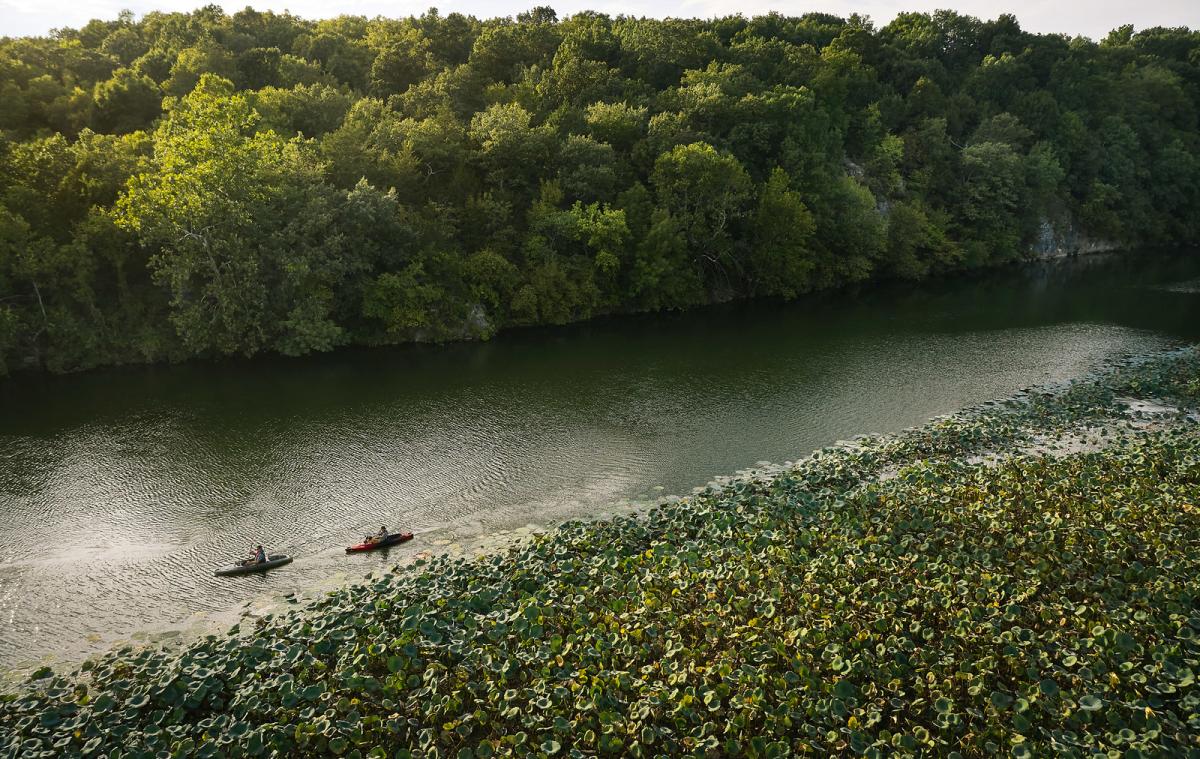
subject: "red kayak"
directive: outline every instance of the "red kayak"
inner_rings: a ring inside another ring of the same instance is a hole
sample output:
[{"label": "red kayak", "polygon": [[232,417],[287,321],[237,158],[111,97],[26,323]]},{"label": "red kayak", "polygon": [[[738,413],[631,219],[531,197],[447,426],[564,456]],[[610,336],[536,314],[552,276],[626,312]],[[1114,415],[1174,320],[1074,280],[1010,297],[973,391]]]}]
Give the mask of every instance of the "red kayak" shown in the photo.
[{"label": "red kayak", "polygon": [[411,533],[393,533],[382,539],[370,542],[365,542],[349,547],[345,549],[347,553],[364,552],[392,546],[400,544],[412,539],[415,536]]}]

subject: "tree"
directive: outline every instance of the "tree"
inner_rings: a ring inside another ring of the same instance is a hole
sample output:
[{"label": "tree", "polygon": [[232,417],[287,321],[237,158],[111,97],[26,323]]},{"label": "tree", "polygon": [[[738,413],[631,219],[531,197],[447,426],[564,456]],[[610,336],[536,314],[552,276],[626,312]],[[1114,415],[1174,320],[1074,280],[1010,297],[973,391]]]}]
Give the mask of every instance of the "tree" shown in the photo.
[{"label": "tree", "polygon": [[10,369],[10,365],[15,359],[15,350],[17,346],[20,329],[18,313],[10,306],[4,304],[0,309],[0,377],[8,376]]},{"label": "tree", "polygon": [[1025,185],[1025,167],[1019,155],[1007,143],[985,142],[967,147],[963,152],[964,187],[962,205],[962,216],[968,227],[969,239],[981,244],[974,247],[976,257],[987,257],[1001,260],[1016,257],[1019,253],[1020,231],[1018,217]]},{"label": "tree", "polygon": [[558,183],[567,199],[584,201],[611,200],[622,184],[622,167],[612,147],[584,136],[570,135],[561,146],[559,160]]},{"label": "tree", "polygon": [[233,77],[235,73],[234,60],[229,52],[213,41],[199,46],[190,47],[180,52],[170,70],[170,76],[163,84],[164,91],[175,96],[181,96],[190,92],[205,73],[223,77]]},{"label": "tree", "polygon": [[639,241],[635,248],[628,288],[633,305],[640,310],[685,309],[706,302],[706,295],[703,269],[690,257],[686,238],[677,221],[662,209],[654,212],[648,234]]},{"label": "tree", "polygon": [[413,192],[420,177],[419,163],[407,141],[406,124],[400,115],[391,110],[379,99],[363,98],[352,105],[340,127],[324,136],[320,143],[321,154],[329,161],[329,175],[336,185],[349,189],[365,178],[370,184],[386,189],[393,188],[405,195]]},{"label": "tree", "polygon": [[370,89],[375,96],[383,98],[403,92],[426,76],[435,65],[429,43],[420,30],[409,26],[378,28],[368,35],[368,43],[376,52],[369,74]]},{"label": "tree", "polygon": [[816,262],[809,245],[816,228],[814,219],[798,194],[789,188],[790,179],[784,170],[776,168],[760,191],[758,205],[752,223],[753,241],[748,258],[749,277],[755,292],[792,298],[810,289]]},{"label": "tree", "polygon": [[812,245],[818,253],[814,281],[817,287],[827,287],[862,281],[871,276],[875,263],[886,247],[886,220],[869,188],[850,176],[842,174],[804,194],[805,199],[817,223]]},{"label": "tree", "polygon": [[282,85],[283,52],[278,48],[264,48],[256,47],[245,51],[236,56],[235,63],[236,79],[239,89],[257,89]]},{"label": "tree", "polygon": [[634,106],[627,103],[608,103],[598,102],[588,106],[586,112],[586,120],[590,134],[597,141],[608,144],[618,150],[629,151],[637,141],[645,136],[648,123],[648,109],[644,106]]},{"label": "tree", "polygon": [[477,152],[482,166],[488,173],[489,182],[499,190],[528,191],[533,189],[540,169],[550,163],[554,145],[553,135],[548,129],[532,126],[532,114],[519,105],[514,104],[496,104],[477,114],[472,119],[468,134],[478,147]]},{"label": "tree", "polygon": [[259,126],[285,136],[300,135],[307,137],[319,138],[341,126],[354,100],[349,93],[325,84],[297,85],[289,89],[266,87],[249,95],[249,100],[260,118]]},{"label": "tree", "polygon": [[116,71],[112,78],[95,86],[93,97],[96,109],[95,124],[100,131],[121,134],[148,128],[161,113],[162,93],[154,81],[147,76],[138,74],[130,69],[123,68]]},{"label": "tree", "polygon": [[700,142],[676,147],[658,157],[651,180],[656,190],[660,205],[669,212],[687,241],[688,250],[694,259],[727,275],[726,264],[730,262],[732,226],[745,214],[751,186],[750,178],[733,155],[718,152],[712,145]]},{"label": "tree", "polygon": [[420,262],[414,262],[398,273],[387,272],[380,274],[366,292],[363,303],[364,316],[380,321],[387,336],[394,340],[440,334],[443,326],[440,311],[446,304],[447,295],[444,289],[430,282]]},{"label": "tree", "polygon": [[494,317],[493,325],[497,325],[505,316],[514,291],[520,280],[520,270],[504,257],[486,248],[471,255],[464,263],[464,276],[472,301],[485,307]]},{"label": "tree", "polygon": [[943,272],[956,266],[961,262],[962,250],[950,240],[947,233],[948,215],[931,210],[914,200],[894,202],[890,208],[887,227],[887,247],[880,268],[889,276],[904,279],[916,280],[924,278],[932,272]]},{"label": "tree", "polygon": [[330,319],[334,291],[347,270],[356,266],[335,228],[337,194],[322,181],[321,170],[308,143],[282,140],[272,132],[255,132],[257,117],[244,96],[234,94],[230,81],[205,74],[194,90],[174,107],[155,134],[155,160],[151,169],[132,178],[128,192],[118,202],[119,221],[155,250],[152,263],[157,278],[172,293],[172,319],[185,346],[191,351],[251,355],[264,349],[294,354],[327,349],[342,341],[342,329]]}]

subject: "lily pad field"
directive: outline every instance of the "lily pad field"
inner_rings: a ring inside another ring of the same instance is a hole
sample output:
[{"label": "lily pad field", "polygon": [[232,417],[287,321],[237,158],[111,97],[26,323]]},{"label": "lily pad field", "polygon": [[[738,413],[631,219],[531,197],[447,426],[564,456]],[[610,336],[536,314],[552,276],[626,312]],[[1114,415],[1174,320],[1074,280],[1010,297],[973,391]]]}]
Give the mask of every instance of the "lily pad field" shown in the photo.
[{"label": "lily pad field", "polygon": [[43,671],[0,698],[0,756],[346,756],[350,757],[633,756],[1189,756],[1200,753],[1200,352],[1186,349],[1121,361],[1069,386],[1032,390],[892,436],[861,438],[819,451],[793,465],[743,474],[642,513],[593,522],[570,522],[499,553],[472,559],[437,558],[367,580],[310,604],[172,649],[117,649],[69,675]]}]

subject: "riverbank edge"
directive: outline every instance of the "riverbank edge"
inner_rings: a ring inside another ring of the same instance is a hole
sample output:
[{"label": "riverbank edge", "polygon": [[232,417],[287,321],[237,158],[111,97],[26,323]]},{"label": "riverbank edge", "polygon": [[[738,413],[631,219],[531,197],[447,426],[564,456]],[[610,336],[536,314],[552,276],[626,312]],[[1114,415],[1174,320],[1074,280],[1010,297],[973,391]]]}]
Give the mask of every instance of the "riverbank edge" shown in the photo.
[{"label": "riverbank edge", "polygon": [[[394,342],[380,343],[346,343],[324,351],[291,356],[275,353],[260,353],[253,356],[208,356],[164,357],[148,360],[119,361],[60,372],[33,365],[12,367],[7,373],[0,373],[0,383],[13,380],[31,380],[40,377],[62,377],[116,369],[197,364],[210,364],[229,361],[254,361],[260,359],[284,359],[299,360],[316,355],[333,355],[348,350],[377,351],[416,346],[433,346],[487,342],[499,335],[510,335],[565,328],[611,319],[634,318],[675,311],[689,313],[736,303],[773,302],[794,302],[803,296],[834,297],[840,294],[902,283],[908,280],[894,278],[875,278],[810,290],[791,300],[782,300],[776,296],[732,296],[714,297],[712,301],[680,309],[657,309],[597,312],[587,317],[558,323],[507,325],[493,331],[484,330],[482,334],[467,331],[458,336],[434,339],[418,336]],[[1021,257],[971,269],[954,269],[939,273],[913,283],[930,283],[1015,268],[1058,263],[1073,259],[1109,256],[1152,255],[1176,253],[1190,249],[1185,243],[1175,247],[1137,248],[1117,243],[1106,243],[1097,247],[1085,246],[1074,248],[1058,247],[1044,251],[1031,250]]]},{"label": "riverbank edge", "polygon": [[[338,603],[381,591],[403,598],[404,581],[420,577],[433,582],[466,566],[495,566],[498,559],[515,561],[523,551],[556,551],[556,545],[589,530],[632,530],[661,517],[668,509],[688,509],[720,499],[740,499],[782,477],[798,478],[849,493],[893,477],[907,468],[941,462],[964,466],[1023,457],[1068,456],[1087,450],[1102,451],[1148,433],[1182,429],[1194,435],[1200,426],[1200,348],[1192,346],[1154,354],[1121,357],[1108,362],[1088,376],[1063,384],[1028,388],[1008,398],[981,403],[892,435],[862,436],[821,449],[798,462],[752,468],[715,481],[687,496],[654,506],[650,510],[591,523],[571,521],[473,560],[443,556],[420,560],[379,577],[332,592],[311,605],[247,622],[254,629],[246,631],[236,625],[228,631],[224,645],[253,647],[263,632],[299,624],[314,625],[337,611]],[[157,666],[182,669],[193,654],[222,643],[218,635],[171,650],[123,648],[100,656],[66,677],[43,671],[23,687],[0,698],[0,725],[13,716],[12,706],[28,699],[83,693],[83,705],[102,703],[113,671],[128,672],[133,662],[157,661]],[[366,627],[366,620],[358,619],[354,626]],[[428,632],[423,624],[415,626],[422,633]]]}]

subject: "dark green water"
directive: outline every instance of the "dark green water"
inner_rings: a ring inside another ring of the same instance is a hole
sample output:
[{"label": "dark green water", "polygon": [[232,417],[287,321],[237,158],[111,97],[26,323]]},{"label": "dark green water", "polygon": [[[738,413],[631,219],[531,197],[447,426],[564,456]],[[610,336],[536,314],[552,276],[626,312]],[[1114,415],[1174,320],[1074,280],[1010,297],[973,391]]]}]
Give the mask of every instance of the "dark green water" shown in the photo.
[{"label": "dark green water", "polygon": [[[682,492],[761,460],[785,461],[855,433],[892,431],[1033,384],[1075,377],[1111,355],[1200,340],[1200,254],[1187,258],[1104,257],[1056,263],[919,287],[885,288],[785,305],[765,303],[513,334],[485,344],[352,352],[314,358],[111,370],[72,377],[22,378],[0,384],[0,666],[22,666],[49,654],[70,660],[141,630],[181,628],[229,617],[244,601],[321,588],[450,543],[470,546],[479,535],[601,512],[614,504]],[[219,580],[210,571],[245,550],[252,540],[297,557],[295,564],[265,576]],[[341,548],[381,522],[418,531],[418,539],[385,555],[345,556]]]}]

